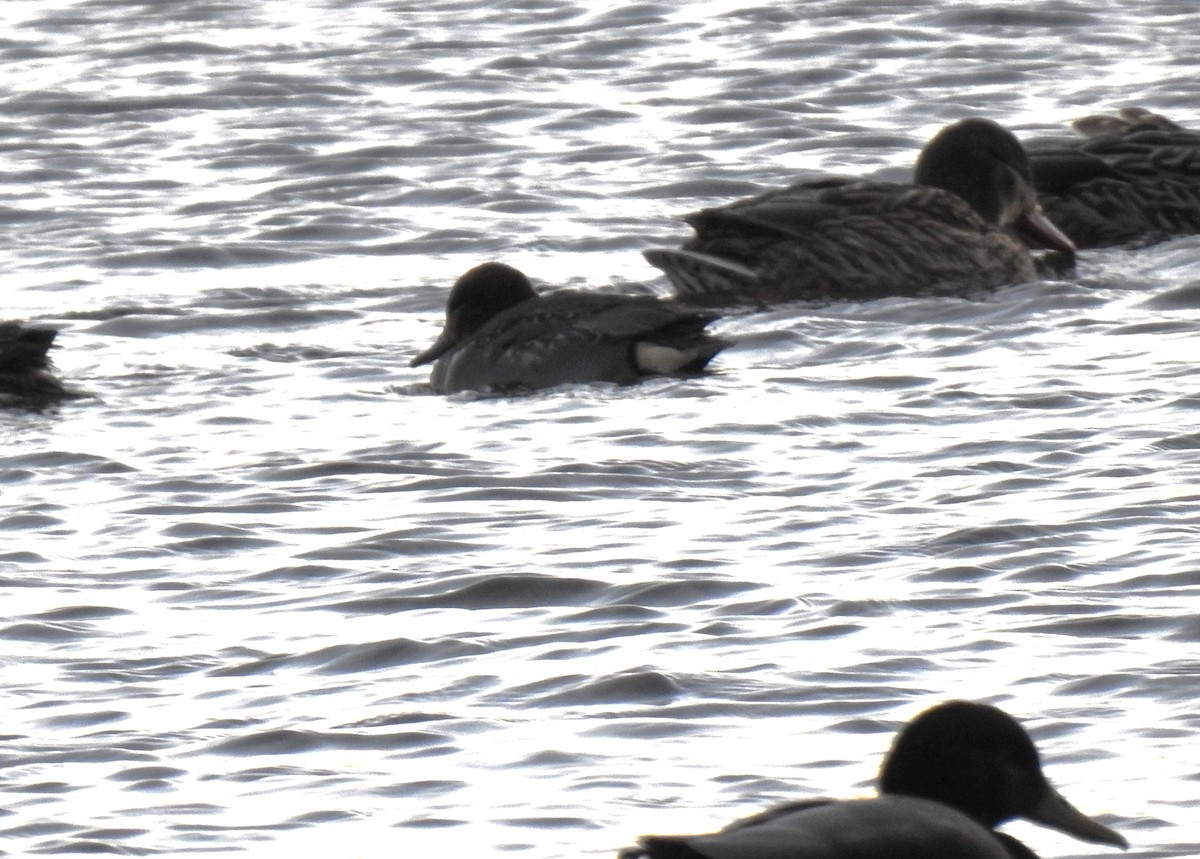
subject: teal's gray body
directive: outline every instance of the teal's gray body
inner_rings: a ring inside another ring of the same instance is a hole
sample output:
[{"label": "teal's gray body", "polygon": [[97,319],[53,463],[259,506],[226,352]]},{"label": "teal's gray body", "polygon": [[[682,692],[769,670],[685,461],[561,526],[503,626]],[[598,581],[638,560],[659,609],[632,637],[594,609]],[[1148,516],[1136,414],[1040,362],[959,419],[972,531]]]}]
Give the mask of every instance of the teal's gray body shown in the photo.
[{"label": "teal's gray body", "polygon": [[700,372],[727,343],[704,332],[717,315],[652,297],[597,292],[561,291],[539,298],[520,271],[501,264],[489,262],[466,273],[450,291],[444,330],[434,345],[411,361],[412,366],[435,361],[430,382],[435,391],[445,394],[468,390],[507,392],[539,389],[562,384],[600,382],[628,384],[652,374],[690,374]]}]

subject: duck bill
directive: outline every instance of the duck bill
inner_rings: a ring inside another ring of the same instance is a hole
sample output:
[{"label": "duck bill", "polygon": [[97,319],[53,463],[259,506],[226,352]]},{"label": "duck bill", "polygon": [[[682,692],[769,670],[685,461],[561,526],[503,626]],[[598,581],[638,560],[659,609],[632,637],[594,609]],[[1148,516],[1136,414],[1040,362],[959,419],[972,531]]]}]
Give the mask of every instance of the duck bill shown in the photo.
[{"label": "duck bill", "polygon": [[1087,842],[1108,844],[1124,849],[1128,847],[1128,842],[1123,836],[1076,809],[1051,786],[1047,784],[1047,789],[1042,799],[1032,811],[1024,816],[1028,819]]},{"label": "duck bill", "polygon": [[1064,234],[1038,207],[1022,214],[1015,224],[1016,229],[1026,240],[1035,246],[1044,247],[1067,253],[1072,253],[1076,252],[1076,247],[1069,237]]},{"label": "duck bill", "polygon": [[416,367],[433,361],[452,349],[457,343],[458,339],[448,325],[438,338],[429,348],[412,359],[409,366]]}]

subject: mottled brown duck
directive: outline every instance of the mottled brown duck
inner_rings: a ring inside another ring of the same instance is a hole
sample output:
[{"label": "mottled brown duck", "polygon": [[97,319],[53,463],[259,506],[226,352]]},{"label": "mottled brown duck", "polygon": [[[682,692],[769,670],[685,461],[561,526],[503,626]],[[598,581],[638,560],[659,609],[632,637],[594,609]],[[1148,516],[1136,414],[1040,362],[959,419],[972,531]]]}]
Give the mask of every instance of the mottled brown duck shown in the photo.
[{"label": "mottled brown duck", "polygon": [[1047,214],[1079,248],[1144,246],[1179,236],[1200,234],[1200,132],[1189,130],[1164,117],[1139,108],[1123,108],[1116,116],[1093,115],[1071,123],[1084,138],[1030,142],[1027,146],[1037,192]]},{"label": "mottled brown duck", "polygon": [[1029,246],[1045,247],[1070,255],[1075,247],[1040,210],[1026,153],[1015,136],[993,121],[972,117],[943,128],[920,152],[912,185],[841,178],[808,181],[684,217],[696,234],[682,249],[655,248],[644,252],[649,262],[664,271],[683,300],[710,305],[763,305],[794,300],[855,300],[929,294],[966,294],[1036,279],[1039,271]]}]

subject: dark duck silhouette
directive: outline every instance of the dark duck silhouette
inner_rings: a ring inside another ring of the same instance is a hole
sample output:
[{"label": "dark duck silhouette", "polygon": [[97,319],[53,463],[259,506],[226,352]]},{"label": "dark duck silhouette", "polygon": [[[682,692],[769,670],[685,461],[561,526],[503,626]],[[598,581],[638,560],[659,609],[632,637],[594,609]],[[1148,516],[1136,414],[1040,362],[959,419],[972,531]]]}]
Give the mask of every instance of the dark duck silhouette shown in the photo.
[{"label": "dark duck silhouette", "polygon": [[434,344],[411,361],[410,367],[435,361],[430,384],[440,394],[469,390],[504,392],[538,389],[566,383],[608,382],[627,385],[649,375],[686,375],[699,373],[728,342],[707,334],[705,329],[718,315],[649,296],[563,290],[539,297],[524,274],[511,266],[490,262],[473,268],[460,277],[449,292],[444,329]]},{"label": "dark duck silhouette", "polygon": [[640,839],[640,846],[621,851],[621,859],[934,859],[1038,859],[1028,846],[994,827],[1017,817],[1036,822],[1088,842],[1128,847],[1123,836],[1077,810],[1052,787],[1043,774],[1037,750],[1022,726],[998,708],[973,702],[951,701],[924,711],[902,729],[885,758],[879,777],[879,798],[842,801],[819,800],[790,803],[734,823],[715,833],[695,836],[650,836]]},{"label": "dark duck silhouette", "polygon": [[1027,146],[1038,194],[1048,216],[1081,248],[1144,246],[1175,237],[1200,233],[1200,134],[1141,108],[1125,108],[1115,116],[1092,115],[1071,123],[1085,138],[1030,141]]},{"label": "dark duck silhouette", "polygon": [[48,353],[58,333],[54,328],[33,327],[14,321],[0,322],[0,398],[7,402],[19,402],[51,400],[71,395],[52,372],[52,365]]},{"label": "dark duck silhouette", "polygon": [[711,305],[764,304],[793,300],[858,300],[900,295],[959,294],[1033,280],[1039,275],[1029,245],[1073,254],[1074,246],[1040,211],[1025,152],[1016,137],[993,121],[972,117],[943,128],[921,151],[911,185],[842,178],[807,181],[717,208],[705,209],[684,217],[696,234],[681,250],[657,248],[644,252],[648,261],[665,272],[683,299]]}]

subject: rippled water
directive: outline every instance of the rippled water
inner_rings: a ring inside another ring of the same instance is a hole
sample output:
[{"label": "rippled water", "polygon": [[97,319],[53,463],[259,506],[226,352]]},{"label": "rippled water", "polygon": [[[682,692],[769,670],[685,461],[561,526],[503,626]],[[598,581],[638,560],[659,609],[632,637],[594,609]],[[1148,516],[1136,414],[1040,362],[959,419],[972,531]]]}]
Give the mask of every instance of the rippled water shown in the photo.
[{"label": "rippled water", "polygon": [[[0,852],[312,855],[608,855],[642,832],[703,830],[782,798],[864,793],[898,723],[946,697],[988,698],[1027,722],[1064,794],[1125,832],[1140,858],[1200,853],[1199,693],[1200,393],[1192,375],[1200,324],[1200,239],[1085,255],[1078,280],[1008,288],[981,302],[913,299],[782,309],[724,319],[715,330],[738,341],[706,379],[556,390],[525,398],[435,397],[407,360],[437,334],[447,284],[477,261],[502,257],[546,285],[666,289],[638,251],[684,237],[678,214],[815,171],[902,173],[935,128],[966,114],[987,114],[1032,137],[1093,110],[1138,103],[1200,126],[1200,16],[1189,3],[698,2],[658,3],[158,2],[7,0],[1,8],[0,171],[7,315],[60,326],[60,375],[90,396],[45,412],[3,411],[3,624]],[[1019,823],[1011,829],[1047,857],[1107,853]]]}]

